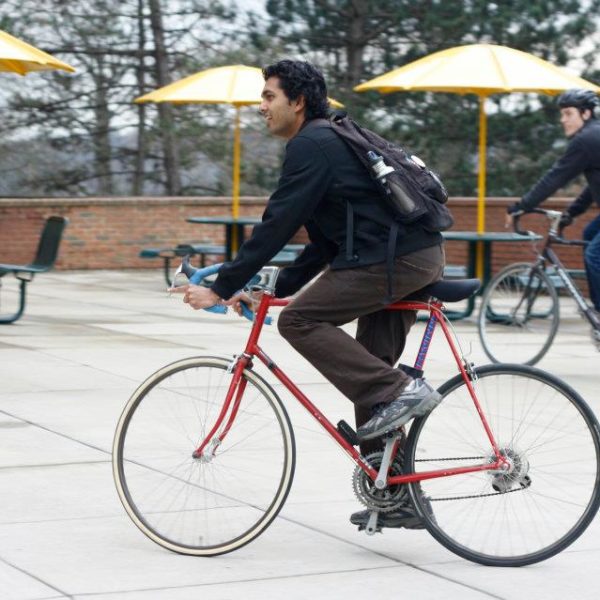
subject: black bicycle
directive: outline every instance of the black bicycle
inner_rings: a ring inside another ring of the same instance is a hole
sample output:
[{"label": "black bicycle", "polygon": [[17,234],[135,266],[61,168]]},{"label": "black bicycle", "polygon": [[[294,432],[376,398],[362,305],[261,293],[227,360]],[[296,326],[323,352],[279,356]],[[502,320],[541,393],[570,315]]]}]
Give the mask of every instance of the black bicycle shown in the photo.
[{"label": "black bicycle", "polygon": [[[537,259],[532,263],[514,263],[501,270],[489,283],[483,295],[478,318],[478,331],[485,352],[492,361],[498,363],[510,362],[533,365],[543,357],[551,346],[559,326],[560,314],[559,288],[574,299],[582,316],[588,321],[592,328],[592,339],[600,351],[600,320],[597,314],[587,302],[570,274],[559,259],[551,245],[574,246],[585,246],[587,242],[580,240],[570,240],[562,237],[562,229],[559,225],[561,212],[551,210],[535,209],[529,212],[545,215],[549,222],[549,228],[542,248],[538,250],[536,242],[533,243]],[[525,233],[519,229],[519,216],[515,216],[513,225],[516,233]]]}]

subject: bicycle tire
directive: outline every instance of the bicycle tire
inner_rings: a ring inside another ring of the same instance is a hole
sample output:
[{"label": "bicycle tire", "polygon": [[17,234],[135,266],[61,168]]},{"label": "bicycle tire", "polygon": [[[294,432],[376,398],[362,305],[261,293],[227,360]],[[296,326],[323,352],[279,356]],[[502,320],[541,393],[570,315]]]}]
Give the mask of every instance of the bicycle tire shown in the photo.
[{"label": "bicycle tire", "polygon": [[292,426],[281,400],[266,381],[250,369],[244,371],[245,390],[233,424],[211,459],[194,459],[192,455],[214,424],[222,406],[232,375],[229,371],[231,360],[218,357],[194,357],[174,362],[157,371],[138,387],[126,405],[117,426],[113,446],[113,473],[119,497],[129,516],[140,530],[153,541],[174,552],[198,556],[210,556],[227,553],[244,546],[265,531],[280,511],[290,490],[295,468],[295,444]]},{"label": "bicycle tire", "polygon": [[[462,557],[483,565],[513,567],[527,565],[548,559],[574,542],[585,530],[597,512],[600,501],[600,442],[598,421],[583,399],[563,381],[534,367],[519,365],[487,365],[477,370],[476,393],[500,449],[510,458],[513,469],[510,473],[485,471],[426,480],[408,486],[411,497],[425,526],[434,538],[449,550]],[[433,412],[416,420],[410,429],[405,456],[405,468],[410,472],[471,465],[493,460],[493,452],[465,383],[460,375],[441,385],[442,402]]]},{"label": "bicycle tire", "polygon": [[534,365],[546,354],[554,339],[559,325],[559,301],[556,288],[546,273],[531,263],[515,263],[504,268],[490,281],[483,295],[478,317],[478,332],[484,351],[493,363],[515,363]]}]

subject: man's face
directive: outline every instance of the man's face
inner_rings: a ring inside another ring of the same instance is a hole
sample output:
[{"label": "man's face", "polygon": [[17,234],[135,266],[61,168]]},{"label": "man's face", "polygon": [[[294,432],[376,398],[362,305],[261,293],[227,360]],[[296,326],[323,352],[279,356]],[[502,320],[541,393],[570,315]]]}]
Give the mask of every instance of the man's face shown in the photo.
[{"label": "man's face", "polygon": [[564,132],[567,137],[571,137],[580,130],[591,115],[591,111],[585,110],[581,112],[578,108],[572,107],[565,107],[560,109],[560,122],[563,126]]},{"label": "man's face", "polygon": [[296,101],[290,101],[280,87],[278,77],[271,77],[266,80],[261,96],[262,100],[259,110],[265,119],[267,127],[272,134],[287,139],[291,139],[298,131],[304,120],[304,99],[300,96]]}]

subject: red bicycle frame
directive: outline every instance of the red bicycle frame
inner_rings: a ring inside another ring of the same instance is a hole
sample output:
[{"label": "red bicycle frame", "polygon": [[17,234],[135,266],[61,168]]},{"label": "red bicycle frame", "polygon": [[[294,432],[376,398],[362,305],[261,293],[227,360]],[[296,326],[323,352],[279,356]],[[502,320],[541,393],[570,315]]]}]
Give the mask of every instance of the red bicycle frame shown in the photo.
[{"label": "red bicycle frame", "polygon": [[[285,307],[290,301],[276,298],[267,291],[263,295],[255,315],[254,321],[249,338],[243,353],[234,359],[232,366],[233,377],[222,408],[216,422],[204,440],[194,453],[194,458],[200,458],[205,451],[214,453],[230,429],[236,417],[245,389],[246,381],[243,377],[243,370],[251,367],[253,358],[257,357],[311,414],[352,459],[357,464],[375,481],[379,473],[365,461],[357,449],[342,436],[337,429],[302,392],[261,348],[257,343],[270,306]],[[410,483],[423,480],[482,471],[503,469],[507,464],[498,447],[492,432],[478,400],[469,375],[462,362],[442,313],[443,303],[434,299],[431,303],[411,301],[401,301],[388,306],[386,310],[429,310],[429,316],[414,365],[416,369],[422,370],[436,326],[440,325],[474,404],[491,445],[495,457],[494,461],[475,465],[399,475],[387,477],[387,485]],[[215,435],[221,428],[224,421],[225,425],[218,436]]]}]

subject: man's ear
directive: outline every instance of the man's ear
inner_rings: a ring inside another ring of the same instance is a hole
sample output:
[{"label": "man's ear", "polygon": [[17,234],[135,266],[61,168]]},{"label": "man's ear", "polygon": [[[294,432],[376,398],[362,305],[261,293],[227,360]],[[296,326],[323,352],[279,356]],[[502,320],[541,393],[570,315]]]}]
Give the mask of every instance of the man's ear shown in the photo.
[{"label": "man's ear", "polygon": [[299,95],[295,102],[296,102],[295,111],[295,112],[299,112],[304,110],[306,106],[306,104],[305,99],[303,95]]},{"label": "man's ear", "polygon": [[581,112],[582,118],[584,121],[588,121],[591,117],[592,115],[592,111],[588,109],[585,109]]}]

